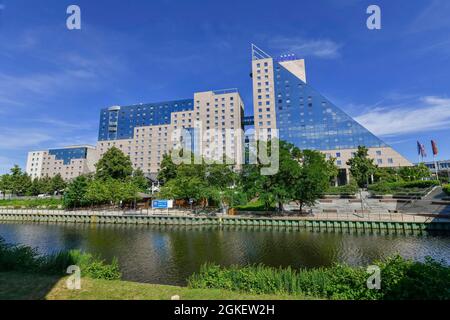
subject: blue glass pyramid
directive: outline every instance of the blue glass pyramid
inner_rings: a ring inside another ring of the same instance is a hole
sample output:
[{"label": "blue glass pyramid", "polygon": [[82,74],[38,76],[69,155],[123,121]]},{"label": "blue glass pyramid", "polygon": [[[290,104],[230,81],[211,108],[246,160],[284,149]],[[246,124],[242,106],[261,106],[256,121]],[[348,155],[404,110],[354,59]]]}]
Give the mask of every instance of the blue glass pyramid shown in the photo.
[{"label": "blue glass pyramid", "polygon": [[285,68],[278,62],[274,61],[275,102],[277,127],[280,139],[290,142],[302,149],[321,150],[355,149],[359,146],[372,147],[387,147],[385,143],[336,106],[325,97]]}]

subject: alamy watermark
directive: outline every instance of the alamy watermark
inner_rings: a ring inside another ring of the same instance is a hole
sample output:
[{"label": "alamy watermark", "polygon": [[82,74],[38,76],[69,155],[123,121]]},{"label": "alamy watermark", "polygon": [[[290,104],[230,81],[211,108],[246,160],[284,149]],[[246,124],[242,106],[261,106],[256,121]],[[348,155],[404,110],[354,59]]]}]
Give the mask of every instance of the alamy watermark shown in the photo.
[{"label": "alamy watermark", "polygon": [[368,30],[379,30],[382,28],[381,21],[381,8],[377,5],[370,5],[367,9],[366,13],[371,15],[367,18],[366,26],[367,25]]},{"label": "alamy watermark", "polygon": [[173,162],[178,165],[183,164],[200,164],[204,163],[209,164],[220,164],[235,165],[239,166],[243,164],[260,165],[262,175],[275,175],[279,170],[279,149],[278,130],[272,129],[259,129],[257,132],[252,129],[245,131],[241,129],[223,129],[215,128],[204,130],[202,128],[201,122],[194,124],[194,128],[184,129],[174,129],[172,136],[172,146],[171,157]]},{"label": "alamy watermark", "polygon": [[79,6],[77,5],[71,5],[67,7],[66,13],[70,15],[67,19],[66,21],[66,25],[68,30],[81,30],[81,10]]},{"label": "alamy watermark", "polygon": [[70,275],[66,281],[66,285],[68,290],[81,290],[81,271],[80,267],[75,265],[72,265],[67,268],[67,274],[71,274]]},{"label": "alamy watermark", "polygon": [[375,265],[370,265],[369,267],[368,265],[366,272],[370,275],[366,282],[368,290],[380,290],[381,288],[381,271],[379,267]]}]

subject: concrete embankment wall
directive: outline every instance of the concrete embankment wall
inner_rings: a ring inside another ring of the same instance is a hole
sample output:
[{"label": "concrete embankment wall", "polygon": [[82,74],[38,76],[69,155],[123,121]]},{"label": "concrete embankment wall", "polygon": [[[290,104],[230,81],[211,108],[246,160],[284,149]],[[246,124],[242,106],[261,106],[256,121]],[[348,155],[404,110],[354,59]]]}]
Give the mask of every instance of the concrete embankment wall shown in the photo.
[{"label": "concrete embankment wall", "polygon": [[239,226],[262,227],[285,228],[309,228],[314,229],[343,231],[358,230],[370,232],[374,232],[380,230],[385,230],[399,232],[410,232],[437,231],[450,232],[450,222],[412,222],[390,221],[371,221],[362,219],[358,220],[334,220],[295,218],[280,218],[230,217],[209,217],[178,215],[134,215],[86,213],[82,214],[78,213],[49,213],[31,212],[16,212],[0,212],[0,222],[27,222],[50,223],[74,223],[97,224],[116,224],[139,225],[167,225],[190,226],[204,225],[213,226]]}]

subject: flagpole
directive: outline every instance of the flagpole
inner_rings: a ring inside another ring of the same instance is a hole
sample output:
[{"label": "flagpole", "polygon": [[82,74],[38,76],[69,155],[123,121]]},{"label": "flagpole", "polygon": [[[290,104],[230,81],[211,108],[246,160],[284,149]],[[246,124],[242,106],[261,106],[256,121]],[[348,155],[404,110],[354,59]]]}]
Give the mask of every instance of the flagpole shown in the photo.
[{"label": "flagpole", "polygon": [[438,165],[436,160],[436,156],[434,154],[433,157],[435,168],[436,178],[439,182],[438,168]]},{"label": "flagpole", "polygon": [[438,153],[438,149],[435,141],[433,140],[431,140],[431,142],[433,153],[434,166],[435,166],[436,179],[439,181],[438,166],[438,164],[436,160],[436,156]]}]

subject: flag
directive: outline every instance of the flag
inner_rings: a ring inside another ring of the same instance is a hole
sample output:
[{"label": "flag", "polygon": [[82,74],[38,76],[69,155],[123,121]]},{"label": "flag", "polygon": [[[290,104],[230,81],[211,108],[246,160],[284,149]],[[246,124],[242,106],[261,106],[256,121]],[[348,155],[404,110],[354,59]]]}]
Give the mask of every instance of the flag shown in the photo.
[{"label": "flag", "polygon": [[418,155],[420,155],[423,159],[423,157],[427,157],[426,150],[425,151],[425,146],[418,141],[417,140]]},{"label": "flag", "polygon": [[438,150],[436,142],[433,140],[431,140],[431,142],[433,153],[434,156],[438,155]]},{"label": "flag", "polygon": [[421,150],[422,154],[421,153],[422,157],[427,157],[427,155],[426,150],[424,145],[422,143],[421,147],[422,151]]}]

